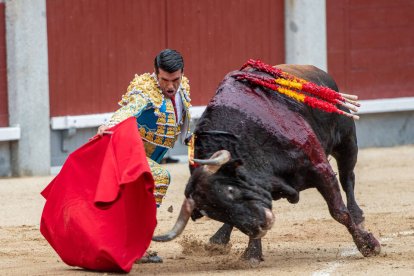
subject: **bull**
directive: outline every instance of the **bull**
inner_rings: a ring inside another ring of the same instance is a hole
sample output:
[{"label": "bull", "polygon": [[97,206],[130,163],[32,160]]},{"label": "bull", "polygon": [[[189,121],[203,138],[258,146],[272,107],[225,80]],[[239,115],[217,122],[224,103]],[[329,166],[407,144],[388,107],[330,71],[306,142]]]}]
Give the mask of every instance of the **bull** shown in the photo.
[{"label": "bull", "polygon": [[[175,226],[166,234],[152,237],[154,241],[169,241],[177,237],[184,229],[190,217],[195,220],[203,216],[225,223],[210,239],[211,244],[228,244],[233,227],[237,228],[249,237],[248,245],[242,256],[244,259],[262,261],[263,257],[261,239],[274,224],[275,217],[272,211],[272,201],[285,198],[291,203],[297,203],[299,199],[299,192],[309,188],[316,188],[325,200],[332,217],[347,228],[360,252],[365,256],[377,255],[380,251],[380,244],[373,235],[364,229],[364,215],[357,203],[354,196],[355,180],[354,168],[357,161],[358,148],[354,119],[335,113],[329,113],[316,109],[262,86],[252,84],[238,79],[239,74],[245,72],[258,76],[268,76],[268,73],[249,68],[242,70],[227,73],[197,124],[195,131],[194,161],[201,166],[191,168],[191,175],[185,189],[185,198]],[[305,65],[280,65],[276,68],[321,86],[339,91],[334,79],[325,72],[313,66]],[[329,155],[335,158],[337,163],[340,183],[346,195],[347,205],[343,202],[337,177],[328,160]],[[344,111],[350,111],[344,107],[338,107]]]}]

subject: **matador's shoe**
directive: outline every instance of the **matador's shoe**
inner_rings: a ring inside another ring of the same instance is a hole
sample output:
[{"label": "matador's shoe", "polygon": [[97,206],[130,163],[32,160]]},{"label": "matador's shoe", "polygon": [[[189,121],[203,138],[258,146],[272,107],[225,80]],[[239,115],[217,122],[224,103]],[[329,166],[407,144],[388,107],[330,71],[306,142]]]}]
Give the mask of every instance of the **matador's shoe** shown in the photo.
[{"label": "matador's shoe", "polygon": [[147,251],[144,256],[140,259],[134,262],[137,263],[163,263],[163,259],[159,256],[158,256],[156,251]]}]

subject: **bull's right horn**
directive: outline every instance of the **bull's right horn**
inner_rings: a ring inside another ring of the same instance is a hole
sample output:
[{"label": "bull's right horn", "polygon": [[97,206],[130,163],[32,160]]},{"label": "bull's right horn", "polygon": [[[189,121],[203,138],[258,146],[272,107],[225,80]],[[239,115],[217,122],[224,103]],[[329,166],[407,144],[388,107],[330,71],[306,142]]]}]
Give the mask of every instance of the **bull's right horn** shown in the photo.
[{"label": "bull's right horn", "polygon": [[225,150],[220,150],[216,152],[210,157],[210,159],[203,160],[205,159],[193,159],[194,162],[199,164],[204,165],[204,169],[211,173],[215,173],[220,167],[222,165],[226,163],[231,159],[231,155],[229,151]]},{"label": "bull's right horn", "polygon": [[195,207],[195,203],[193,199],[191,198],[185,198],[182,205],[179,216],[172,230],[171,229],[168,233],[161,235],[151,237],[153,241],[161,242],[165,242],[170,241],[174,239],[180,235],[183,231],[191,215],[191,214]]},{"label": "bull's right horn", "polygon": [[220,150],[216,152],[209,158],[211,159],[193,159],[194,162],[203,165],[215,165],[219,166],[224,164],[230,160],[231,159],[231,155],[229,151],[225,150]]}]

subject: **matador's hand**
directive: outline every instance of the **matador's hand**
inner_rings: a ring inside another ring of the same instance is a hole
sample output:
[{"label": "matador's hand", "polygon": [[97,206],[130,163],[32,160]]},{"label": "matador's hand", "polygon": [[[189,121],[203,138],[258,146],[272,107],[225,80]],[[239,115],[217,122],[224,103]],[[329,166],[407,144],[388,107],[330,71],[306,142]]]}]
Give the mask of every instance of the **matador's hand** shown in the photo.
[{"label": "matador's hand", "polygon": [[107,131],[108,127],[109,128],[111,127],[104,125],[102,125],[98,128],[97,135],[103,136],[102,135],[107,134],[111,134],[114,132],[110,131]]}]

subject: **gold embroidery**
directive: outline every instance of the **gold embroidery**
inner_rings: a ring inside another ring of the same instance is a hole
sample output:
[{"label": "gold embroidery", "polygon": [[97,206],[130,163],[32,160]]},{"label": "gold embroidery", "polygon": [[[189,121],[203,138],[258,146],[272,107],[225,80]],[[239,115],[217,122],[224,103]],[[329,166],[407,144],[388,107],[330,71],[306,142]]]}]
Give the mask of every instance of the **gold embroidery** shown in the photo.
[{"label": "gold embroidery", "polygon": [[[159,135],[158,133],[150,132],[152,131],[147,131],[144,127],[140,126],[139,126],[141,138],[146,141],[154,144],[169,148],[173,147],[177,138],[178,133],[175,135],[168,136],[163,134]],[[168,128],[174,129],[174,127],[170,127]]]},{"label": "gold embroidery", "polygon": [[165,138],[164,145],[165,147],[172,148],[174,146],[175,140],[176,139],[167,138],[166,140]]},{"label": "gold embroidery", "polygon": [[157,132],[156,130],[157,135],[164,135],[165,133],[166,126],[164,125],[158,125],[157,128]]},{"label": "gold embroidery", "polygon": [[165,125],[166,123],[166,114],[164,113],[163,112],[159,118],[158,117],[157,124]]},{"label": "gold embroidery", "polygon": [[171,99],[167,99],[169,100],[166,100],[166,113],[171,114],[175,114],[174,109],[174,107],[172,103]]},{"label": "gold embroidery", "polygon": [[156,136],[156,137],[154,141],[155,144],[159,145],[163,145],[162,141],[162,137],[160,136]]},{"label": "gold embroidery", "polygon": [[176,122],[175,121],[172,114],[168,115],[168,116],[166,124],[172,126],[170,125],[175,125]]},{"label": "gold embroidery", "polygon": [[158,145],[155,145],[151,143],[144,141],[144,146],[146,154],[147,157],[151,157],[151,156],[155,150],[157,146]]},{"label": "gold embroidery", "polygon": [[144,136],[144,137],[150,141],[153,141],[154,139],[155,134],[153,132],[149,132],[147,131]]},{"label": "gold embroidery", "polygon": [[146,133],[145,129],[143,128],[139,128],[140,136],[144,137]]},{"label": "gold embroidery", "polygon": [[169,127],[168,126],[166,136],[175,136],[176,131],[173,129],[175,128]]}]

